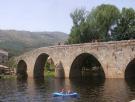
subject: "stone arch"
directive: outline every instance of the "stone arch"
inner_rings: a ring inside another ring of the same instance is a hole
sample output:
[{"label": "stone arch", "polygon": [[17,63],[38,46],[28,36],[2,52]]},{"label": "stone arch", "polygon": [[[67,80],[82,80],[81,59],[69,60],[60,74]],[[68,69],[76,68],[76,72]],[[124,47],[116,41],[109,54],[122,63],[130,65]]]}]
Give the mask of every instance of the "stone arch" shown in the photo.
[{"label": "stone arch", "polygon": [[45,53],[42,53],[39,55],[38,56],[36,59],[33,72],[34,78],[43,78],[44,76],[44,70],[45,64],[49,56],[49,55]]},{"label": "stone arch", "polygon": [[[70,78],[77,77],[81,77],[85,76],[85,74],[89,71],[89,73],[88,77],[92,76],[99,76],[105,78],[105,73],[100,62],[99,61],[93,54],[87,53],[82,53],[78,55],[73,61],[71,65],[71,67],[69,75]],[[96,73],[96,70],[98,70],[98,73]],[[90,75],[91,72],[93,72],[93,75],[92,74]],[[86,73],[82,73],[85,72],[86,72]],[[97,74],[99,75],[96,75]],[[87,75],[86,76],[87,78]]]},{"label": "stone arch", "polygon": [[20,60],[17,65],[17,71],[16,69],[17,78],[20,79],[27,79],[28,75],[27,74],[27,65],[25,61],[24,60]]},{"label": "stone arch", "polygon": [[135,78],[135,58],[131,60],[126,67],[125,72],[125,78]]}]

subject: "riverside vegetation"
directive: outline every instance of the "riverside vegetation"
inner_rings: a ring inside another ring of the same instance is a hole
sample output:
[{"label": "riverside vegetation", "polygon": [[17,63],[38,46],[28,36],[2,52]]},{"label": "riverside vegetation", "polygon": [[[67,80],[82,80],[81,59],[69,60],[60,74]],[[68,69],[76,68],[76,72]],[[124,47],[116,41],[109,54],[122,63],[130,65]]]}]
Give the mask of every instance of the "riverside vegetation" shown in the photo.
[{"label": "riverside vegetation", "polygon": [[54,70],[55,66],[51,58],[49,61],[48,59],[45,65],[45,66],[44,70],[45,68],[44,73],[45,77],[55,77],[55,68]]},{"label": "riverside vegetation", "polygon": [[108,4],[103,4],[94,8],[90,11],[86,11],[85,9],[77,9],[69,15],[72,17],[73,25],[68,39],[67,44],[83,43],[97,41],[109,41],[114,40],[112,41],[124,40],[135,39],[135,10],[132,8],[122,8],[122,10],[118,9],[116,6]]}]

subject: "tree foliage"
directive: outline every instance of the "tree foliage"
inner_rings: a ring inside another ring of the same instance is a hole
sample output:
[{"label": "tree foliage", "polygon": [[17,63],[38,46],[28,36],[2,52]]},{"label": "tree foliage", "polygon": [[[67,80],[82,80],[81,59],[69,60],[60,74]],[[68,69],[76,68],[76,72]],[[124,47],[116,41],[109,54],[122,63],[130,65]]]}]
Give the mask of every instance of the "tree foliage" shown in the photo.
[{"label": "tree foliage", "polygon": [[117,21],[116,25],[112,30],[112,34],[113,40],[124,40],[135,39],[135,10],[131,8],[123,8],[119,19]]},{"label": "tree foliage", "polygon": [[70,43],[81,43],[82,42],[84,38],[82,36],[84,31],[86,35],[87,30],[88,26],[87,28],[86,17],[87,15],[86,10],[82,9],[77,9],[69,15],[71,16],[71,17],[73,21],[73,27],[72,27],[70,35],[68,41]]},{"label": "tree foliage", "polygon": [[100,41],[117,40],[121,40],[126,39],[135,38],[135,13],[134,9],[130,8],[129,9],[125,8],[121,9],[123,10],[121,11],[115,6],[113,5],[103,4],[99,6],[98,5],[95,9],[94,7],[91,12],[89,12],[84,9],[77,9],[73,12],[70,15],[73,21],[73,25],[69,36],[68,43],[72,44],[77,43],[82,43],[89,42],[97,40]]},{"label": "tree foliage", "polygon": [[6,66],[9,66],[7,67],[14,69],[12,68],[17,68],[17,63],[15,59],[16,58],[11,57],[13,58],[11,58],[6,62]]},{"label": "tree foliage", "polygon": [[92,26],[94,26],[93,30],[94,28],[97,34],[98,33],[99,38],[104,40],[108,40],[109,36],[109,32],[112,25],[114,25],[119,16],[120,13],[119,12],[118,8],[112,5],[107,5],[103,4],[99,6],[98,6],[90,12],[90,13],[87,19],[89,24]]}]

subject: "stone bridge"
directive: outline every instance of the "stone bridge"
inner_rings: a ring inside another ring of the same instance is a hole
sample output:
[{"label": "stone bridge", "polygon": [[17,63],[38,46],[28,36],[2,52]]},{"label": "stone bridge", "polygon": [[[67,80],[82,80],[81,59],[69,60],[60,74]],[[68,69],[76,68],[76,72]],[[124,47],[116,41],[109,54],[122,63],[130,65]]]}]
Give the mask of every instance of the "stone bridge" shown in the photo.
[{"label": "stone bridge", "polygon": [[44,76],[44,66],[46,62],[48,57],[52,59],[56,67],[55,70],[55,76],[58,77],[68,77],[66,78],[73,77],[77,77],[81,75],[80,66],[82,67],[83,62],[88,56],[92,59],[97,61],[97,62],[101,67],[105,78],[117,78],[134,77],[135,75],[135,59],[134,61],[135,55],[135,40],[127,40],[123,41],[118,41],[102,42],[86,43],[82,44],[62,45],[53,46],[47,47],[42,47],[23,54],[17,58],[17,64],[18,62],[17,69],[17,75],[28,75],[28,77],[40,77]]}]

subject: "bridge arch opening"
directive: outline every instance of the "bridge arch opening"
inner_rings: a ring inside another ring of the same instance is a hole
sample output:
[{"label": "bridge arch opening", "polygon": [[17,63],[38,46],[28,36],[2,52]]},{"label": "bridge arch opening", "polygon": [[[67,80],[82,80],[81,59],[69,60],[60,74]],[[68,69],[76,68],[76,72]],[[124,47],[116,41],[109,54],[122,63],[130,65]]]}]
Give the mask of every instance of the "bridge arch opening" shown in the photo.
[{"label": "bridge arch opening", "polygon": [[71,66],[70,74],[69,77],[72,78],[105,78],[105,74],[102,67],[100,63],[97,59],[97,58],[92,55],[92,54],[87,53],[84,53],[80,54],[80,55],[76,57]]},{"label": "bridge arch opening", "polygon": [[34,78],[44,78],[44,68],[46,63],[49,56],[48,54],[44,53],[43,53],[39,55],[36,60],[34,67],[34,73],[33,71],[34,75]]},{"label": "bridge arch opening", "polygon": [[20,79],[27,79],[28,75],[27,74],[27,65],[25,61],[24,60],[20,60],[17,66],[17,78]]},{"label": "bridge arch opening", "polygon": [[126,68],[125,73],[125,77],[126,79],[131,78],[135,78],[135,58],[129,62]]}]

